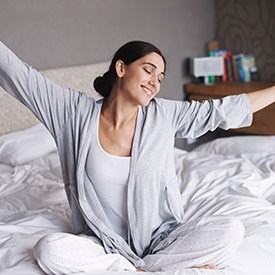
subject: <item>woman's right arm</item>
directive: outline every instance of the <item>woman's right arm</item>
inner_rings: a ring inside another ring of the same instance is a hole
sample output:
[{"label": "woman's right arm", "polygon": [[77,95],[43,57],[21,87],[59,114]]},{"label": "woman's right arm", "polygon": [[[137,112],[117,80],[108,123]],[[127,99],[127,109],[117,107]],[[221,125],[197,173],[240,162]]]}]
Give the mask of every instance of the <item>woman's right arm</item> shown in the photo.
[{"label": "woman's right arm", "polygon": [[241,95],[229,96],[220,99],[206,100],[202,102],[194,101],[189,102],[187,101],[161,100],[162,104],[165,111],[167,120],[169,121],[175,133],[175,138],[197,138],[209,131],[213,131],[219,127],[223,129],[238,128],[251,125],[253,116],[250,102],[248,96],[245,94],[239,94]]},{"label": "woman's right arm", "polygon": [[22,103],[46,126],[53,136],[56,136],[59,130],[67,120],[74,112],[83,94],[61,86],[48,79],[41,73],[22,61],[6,46],[0,41],[0,85],[3,89]]}]

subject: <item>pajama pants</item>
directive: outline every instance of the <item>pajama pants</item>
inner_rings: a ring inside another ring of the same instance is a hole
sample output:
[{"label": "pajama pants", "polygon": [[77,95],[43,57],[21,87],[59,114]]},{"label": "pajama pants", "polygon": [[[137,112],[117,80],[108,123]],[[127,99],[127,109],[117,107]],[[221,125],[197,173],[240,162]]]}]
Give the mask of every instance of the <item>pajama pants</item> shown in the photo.
[{"label": "pajama pants", "polygon": [[[197,219],[181,224],[175,229],[165,238],[155,243],[153,248],[150,254],[146,255],[143,259],[146,265],[145,271],[164,271],[188,268],[195,266],[201,266],[209,264],[214,264],[221,268],[225,265],[226,261],[234,254],[239,246],[244,234],[244,227],[239,219],[223,216],[214,216]],[[33,249],[33,253],[39,265],[44,272],[48,274],[64,274],[82,272],[107,271],[107,270],[118,271],[135,271],[136,269],[128,260],[119,254],[106,254],[102,246],[92,237],[81,235],[77,236],[69,233],[54,233],[41,238]]]}]

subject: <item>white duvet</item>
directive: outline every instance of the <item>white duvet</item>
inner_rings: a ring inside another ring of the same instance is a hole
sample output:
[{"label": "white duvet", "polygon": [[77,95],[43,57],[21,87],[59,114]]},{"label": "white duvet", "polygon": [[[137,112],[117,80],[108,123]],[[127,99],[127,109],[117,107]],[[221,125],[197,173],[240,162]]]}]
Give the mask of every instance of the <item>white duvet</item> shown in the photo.
[{"label": "white duvet", "polygon": [[[208,215],[230,215],[238,217],[243,221],[246,230],[245,237],[239,249],[224,269],[215,270],[197,269],[191,269],[179,270],[172,273],[153,273],[157,274],[190,275],[200,274],[227,275],[231,274],[260,275],[275,275],[275,151],[260,151],[252,153],[221,155],[207,152],[203,149],[191,152],[175,149],[175,160],[177,173],[182,183],[180,187],[185,205],[185,219],[188,220]],[[0,274],[43,274],[35,262],[32,253],[32,248],[36,241],[44,235],[52,232],[69,231],[69,210],[62,182],[58,156],[56,151],[33,160],[23,165],[13,167],[6,164],[0,164]],[[114,272],[103,272],[100,274],[119,274]],[[124,272],[120,274],[137,274],[129,272]]]}]

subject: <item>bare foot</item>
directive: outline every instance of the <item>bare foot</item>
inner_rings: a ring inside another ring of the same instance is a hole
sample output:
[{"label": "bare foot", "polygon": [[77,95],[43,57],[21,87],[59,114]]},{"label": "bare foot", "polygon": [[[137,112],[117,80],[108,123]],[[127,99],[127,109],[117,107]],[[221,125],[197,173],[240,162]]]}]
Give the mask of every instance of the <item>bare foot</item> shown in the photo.
[{"label": "bare foot", "polygon": [[136,272],[143,272],[143,270],[139,268],[138,269],[137,267]]},{"label": "bare foot", "polygon": [[213,264],[207,264],[209,265],[199,266],[194,266],[190,268],[195,268],[210,269],[218,269],[216,268],[218,267]]}]

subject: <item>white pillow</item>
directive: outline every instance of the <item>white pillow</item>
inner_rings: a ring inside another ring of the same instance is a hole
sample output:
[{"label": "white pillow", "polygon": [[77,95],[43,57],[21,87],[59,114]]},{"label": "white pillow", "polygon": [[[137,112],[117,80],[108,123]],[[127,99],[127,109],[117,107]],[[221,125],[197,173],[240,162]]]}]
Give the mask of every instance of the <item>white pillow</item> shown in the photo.
[{"label": "white pillow", "polygon": [[219,138],[201,145],[194,149],[193,151],[197,151],[201,152],[226,155],[231,154],[257,153],[262,152],[275,152],[275,136],[235,136],[233,137]]},{"label": "white pillow", "polygon": [[19,131],[0,136],[0,163],[2,163],[14,166],[18,165],[22,165],[34,159],[56,150],[56,145],[54,140],[46,128],[43,124],[40,123],[32,127]]}]

